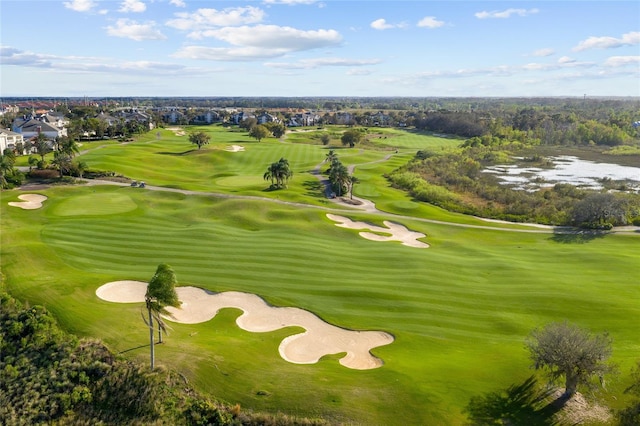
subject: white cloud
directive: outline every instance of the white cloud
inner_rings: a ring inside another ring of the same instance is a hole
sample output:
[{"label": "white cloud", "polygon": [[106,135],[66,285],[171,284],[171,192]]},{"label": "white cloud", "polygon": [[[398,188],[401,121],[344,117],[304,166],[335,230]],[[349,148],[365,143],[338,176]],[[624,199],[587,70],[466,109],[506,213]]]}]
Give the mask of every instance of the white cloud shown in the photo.
[{"label": "white cloud", "polygon": [[423,27],[430,28],[432,29],[441,27],[445,25],[445,23],[446,22],[437,20],[435,17],[431,16],[426,16],[417,23],[418,27]]},{"label": "white cloud", "polygon": [[13,65],[34,68],[46,68],[47,72],[80,73],[88,74],[97,73],[116,73],[148,75],[193,75],[206,74],[219,70],[188,67],[181,64],[165,63],[145,61],[119,61],[113,58],[97,57],[62,56],[28,52],[7,46],[0,46],[0,61],[5,65]]},{"label": "white cloud", "polygon": [[34,67],[49,68],[52,64],[49,56],[27,52],[7,46],[0,46],[0,62],[4,65],[13,65]]},{"label": "white cloud", "polygon": [[184,0],[170,0],[170,4],[171,4],[177,7],[186,7],[186,4]]},{"label": "white cloud", "polygon": [[124,0],[121,5],[119,12],[127,13],[131,12],[136,13],[140,13],[146,11],[146,4],[139,0]]},{"label": "white cloud", "polygon": [[63,2],[65,8],[73,10],[77,12],[87,12],[94,8],[98,4],[92,0],[71,0],[73,1]]},{"label": "white cloud", "polygon": [[338,45],[342,42],[342,37],[336,30],[323,30],[325,29],[304,31],[289,27],[284,27],[273,25],[259,25],[253,26],[228,27],[201,32],[201,37],[212,37],[226,42],[235,46],[245,46],[260,47],[270,49],[284,49],[288,51],[299,51]]},{"label": "white cloud", "polygon": [[339,45],[342,41],[340,34],[334,30],[320,30],[304,31],[289,27],[281,27],[273,25],[260,25],[256,26],[227,27],[214,30],[202,31],[201,37],[212,37],[228,43],[234,47],[227,47],[185,46],[172,56],[183,58],[224,61],[252,61],[280,57],[289,53]]},{"label": "white cloud", "polygon": [[266,15],[262,9],[250,6],[246,7],[228,8],[223,10],[209,9],[199,9],[193,13],[180,12],[174,15],[178,18],[167,21],[166,25],[178,29],[188,31],[193,31],[218,27],[242,25],[260,23]]},{"label": "white cloud", "polygon": [[505,10],[499,11],[484,11],[475,13],[475,17],[479,19],[500,18],[502,19],[509,18],[513,15],[522,16],[522,17],[537,13],[540,11],[537,9],[518,9],[510,8]]},{"label": "white cloud", "polygon": [[555,52],[554,49],[548,48],[542,48],[544,49],[539,49],[535,51],[531,54],[531,56],[540,57],[544,57],[551,56],[556,53]]},{"label": "white cloud", "polygon": [[182,48],[177,52],[172,55],[173,57],[189,59],[219,61],[252,61],[268,59],[282,56],[290,52],[286,49],[269,49],[254,47],[226,48],[216,48],[201,46],[187,46]]},{"label": "white cloud", "polygon": [[592,62],[580,62],[568,57],[563,56],[555,63],[532,63],[526,64],[520,67],[522,70],[529,71],[549,71],[572,68],[589,68],[597,66]]},{"label": "white cloud", "polygon": [[128,38],[136,41],[151,40],[163,40],[167,38],[156,28],[156,24],[152,22],[142,24],[130,19],[119,19],[114,26],[110,26],[106,27],[108,35],[117,37]]},{"label": "white cloud", "polygon": [[577,46],[573,48],[573,51],[581,51],[594,48],[607,49],[640,44],[640,32],[628,32],[630,33],[623,34],[621,38],[609,37],[605,36],[601,37],[590,37],[580,42]]},{"label": "white cloud", "polygon": [[347,71],[346,74],[350,76],[360,76],[369,75],[372,73],[371,70],[363,69],[351,69]]},{"label": "white cloud", "polygon": [[558,63],[562,64],[575,63],[576,61],[576,60],[567,56],[563,56],[558,59]]},{"label": "white cloud", "polygon": [[384,30],[394,28],[394,26],[390,24],[386,23],[386,19],[381,18],[371,22],[370,27],[379,30]]},{"label": "white cloud", "polygon": [[611,56],[604,62],[604,66],[611,67],[619,67],[623,66],[640,64],[640,56]]},{"label": "white cloud", "polygon": [[294,63],[285,63],[277,62],[265,63],[265,66],[283,69],[313,69],[321,67],[334,66],[365,66],[377,64],[383,62],[379,59],[368,59],[362,60],[341,58],[337,58],[322,58],[306,59],[300,60]]}]

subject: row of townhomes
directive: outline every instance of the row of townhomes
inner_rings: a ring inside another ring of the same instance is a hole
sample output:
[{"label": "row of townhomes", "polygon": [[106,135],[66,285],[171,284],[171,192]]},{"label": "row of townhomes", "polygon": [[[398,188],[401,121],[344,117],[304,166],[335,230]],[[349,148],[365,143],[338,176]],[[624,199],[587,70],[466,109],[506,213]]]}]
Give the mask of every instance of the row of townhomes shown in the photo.
[{"label": "row of townhomes", "polygon": [[[55,142],[57,138],[68,136],[68,127],[70,122],[63,114],[49,110],[34,110],[30,113],[18,116],[13,121],[10,129],[0,129],[0,153],[9,148],[21,155],[34,153],[36,149],[34,144],[39,135],[44,135],[51,150],[55,148]],[[105,123],[106,126],[115,126],[131,122],[139,123],[150,130],[154,128],[153,118],[150,114],[132,109],[123,109],[118,111],[114,111],[112,115],[102,112],[98,114],[95,118]],[[18,152],[21,146],[23,152]],[[83,136],[92,136],[85,133]]]},{"label": "row of townhomes", "polygon": [[62,136],[67,136],[67,128],[68,122],[62,114],[47,112],[42,113],[31,114],[18,117],[13,121],[11,129],[6,129],[0,130],[0,152],[4,152],[5,149],[10,149],[21,155],[35,152],[35,148],[33,144],[38,135],[43,134],[46,138],[49,145],[53,148],[55,139]]},{"label": "row of townhomes", "polygon": [[237,125],[249,119],[255,119],[258,125],[273,122],[284,124],[289,127],[312,126],[318,125],[321,121],[322,117],[316,113],[312,112],[307,112],[279,114],[275,115],[270,113],[264,112],[257,114],[250,111],[241,111],[231,108],[212,109],[199,113],[195,116],[188,114],[188,108],[170,107],[157,111],[163,122],[170,124],[209,124],[225,122]]},{"label": "row of townhomes", "polygon": [[[251,110],[245,111],[232,108],[214,108],[195,111],[186,107],[162,107],[140,110],[136,108],[118,108],[108,112],[102,111],[92,118],[97,119],[107,127],[117,128],[127,124],[135,124],[143,129],[153,130],[156,120],[169,124],[198,124],[229,123],[238,125],[249,119],[254,119],[257,124],[280,123],[288,127],[306,127],[320,125],[324,123],[348,125],[354,124],[358,118],[348,111],[325,112],[322,116],[312,111],[277,110],[273,113]],[[45,136],[51,148],[54,148],[56,138],[67,136],[69,121],[63,114],[49,109],[34,109],[30,112],[15,118],[10,129],[0,129],[0,152],[7,148],[15,150],[20,146],[24,147],[22,154],[29,154],[35,150],[33,142],[41,134]],[[381,112],[367,114],[367,125],[385,126],[390,124],[391,120],[389,116]],[[99,135],[90,130],[85,130],[81,137],[90,138],[103,136],[102,130]],[[118,134],[118,129],[108,133],[110,138]],[[0,113],[15,112],[6,110]]]}]

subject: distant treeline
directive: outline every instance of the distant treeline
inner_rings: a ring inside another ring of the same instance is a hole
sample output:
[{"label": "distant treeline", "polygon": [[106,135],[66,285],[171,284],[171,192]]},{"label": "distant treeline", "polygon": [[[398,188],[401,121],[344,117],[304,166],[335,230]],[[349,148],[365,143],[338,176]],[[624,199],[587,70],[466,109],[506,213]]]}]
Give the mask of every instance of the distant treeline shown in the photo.
[{"label": "distant treeline", "polygon": [[159,107],[170,106],[203,108],[220,107],[253,108],[265,109],[274,108],[296,108],[322,110],[353,110],[362,109],[385,110],[416,110],[435,111],[439,110],[458,111],[484,111],[509,110],[522,107],[584,110],[593,108],[594,106],[619,110],[625,108],[638,111],[640,97],[539,97],[535,98],[519,97],[494,98],[460,97],[368,97],[329,96],[325,97],[302,96],[298,97],[241,97],[227,96],[223,97],[14,97],[1,99],[3,104],[16,105],[26,108],[31,106],[38,107],[61,105],[73,106],[80,105],[94,105],[104,107]]}]

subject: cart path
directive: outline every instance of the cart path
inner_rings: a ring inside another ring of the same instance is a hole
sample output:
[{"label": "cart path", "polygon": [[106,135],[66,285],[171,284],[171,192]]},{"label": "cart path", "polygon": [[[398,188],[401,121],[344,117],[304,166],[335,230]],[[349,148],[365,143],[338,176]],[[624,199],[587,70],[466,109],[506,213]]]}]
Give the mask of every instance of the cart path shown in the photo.
[{"label": "cart path", "polygon": [[[580,234],[592,232],[570,227],[557,227],[545,225],[525,223],[502,222],[481,218],[477,218],[489,222],[528,226],[534,229],[525,229],[505,228],[486,225],[480,225],[468,224],[404,215],[381,211],[376,208],[374,203],[369,200],[353,196],[355,200],[363,204],[350,204],[338,198],[326,199],[336,207],[309,204],[257,196],[230,194],[189,190],[156,186],[147,184],[145,188],[138,188],[142,190],[161,191],[178,193],[188,195],[206,196],[223,199],[238,199],[262,201],[302,208],[308,208],[344,214],[350,214],[362,212],[394,219],[411,220],[426,223],[464,228],[507,232],[553,234]],[[94,186],[107,185],[125,187],[130,187],[130,183],[96,179],[86,181],[85,186]],[[627,226],[623,227],[617,227],[609,231],[603,231],[603,233],[613,233],[636,234],[640,236],[640,227],[634,226]],[[28,184],[17,188],[23,191],[32,191],[46,189],[49,185]],[[319,172],[319,167],[310,172],[322,181],[324,179]]]}]

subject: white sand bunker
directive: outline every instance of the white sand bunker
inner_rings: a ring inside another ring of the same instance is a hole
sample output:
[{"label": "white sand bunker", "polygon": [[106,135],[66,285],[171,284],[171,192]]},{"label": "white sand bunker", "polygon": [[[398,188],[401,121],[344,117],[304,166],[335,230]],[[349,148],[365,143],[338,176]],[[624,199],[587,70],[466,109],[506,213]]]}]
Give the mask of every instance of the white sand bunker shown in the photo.
[{"label": "white sand bunker", "polygon": [[19,207],[26,210],[37,209],[42,207],[42,203],[48,198],[42,195],[36,194],[22,194],[17,197],[23,202],[10,202],[8,203],[10,206]]},{"label": "white sand bunker", "polygon": [[167,130],[173,131],[176,136],[185,136],[186,134],[186,133],[182,128],[178,127],[168,127]]},{"label": "white sand bunker", "polygon": [[245,151],[245,149],[243,146],[235,145],[230,145],[232,146],[228,146],[225,150],[231,152],[236,152]]},{"label": "white sand bunker", "polygon": [[[341,216],[330,214],[325,215],[332,221],[339,222],[336,226],[352,229],[367,229],[374,232],[360,232],[359,235],[364,238],[375,241],[400,241],[404,245],[416,248],[428,248],[429,244],[419,241],[418,238],[423,238],[427,235],[421,233],[408,230],[405,226],[388,221],[384,221],[385,228],[361,222],[355,222],[348,218]],[[392,234],[389,236],[384,236],[376,233]]]},{"label": "white sand bunker", "polygon": [[[239,327],[249,332],[268,332],[291,326],[298,326],[304,328],[305,332],[287,337],[280,344],[279,353],[286,361],[298,364],[316,364],[322,356],[347,352],[339,361],[345,367],[362,370],[376,368],[382,366],[382,361],[368,352],[373,348],[392,343],[394,339],[390,334],[380,331],[355,331],[343,329],[327,323],[308,311],[298,308],[269,306],[263,299],[253,294],[238,292],[213,293],[196,287],[175,287],[182,304],[180,308],[166,308],[172,315],[166,319],[180,323],[191,324],[210,321],[221,308],[236,308],[245,312],[235,320]],[[143,302],[147,283],[136,281],[116,281],[104,285],[97,289],[96,295],[105,301],[124,303],[136,303]]]}]

